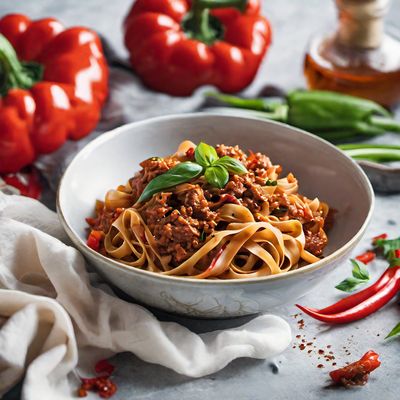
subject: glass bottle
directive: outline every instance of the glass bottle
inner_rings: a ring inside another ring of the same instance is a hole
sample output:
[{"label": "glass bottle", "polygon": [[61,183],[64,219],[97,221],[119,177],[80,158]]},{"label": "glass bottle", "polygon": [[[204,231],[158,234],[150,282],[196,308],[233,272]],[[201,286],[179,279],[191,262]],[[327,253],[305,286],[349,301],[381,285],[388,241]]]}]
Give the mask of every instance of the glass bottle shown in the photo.
[{"label": "glass bottle", "polygon": [[393,37],[384,32],[384,17],[388,10],[390,0],[336,0],[339,18],[337,31],[329,35],[322,35],[312,38],[305,58],[304,71],[308,86],[312,89],[331,90],[371,99],[387,107],[391,108],[400,102],[400,40]]}]

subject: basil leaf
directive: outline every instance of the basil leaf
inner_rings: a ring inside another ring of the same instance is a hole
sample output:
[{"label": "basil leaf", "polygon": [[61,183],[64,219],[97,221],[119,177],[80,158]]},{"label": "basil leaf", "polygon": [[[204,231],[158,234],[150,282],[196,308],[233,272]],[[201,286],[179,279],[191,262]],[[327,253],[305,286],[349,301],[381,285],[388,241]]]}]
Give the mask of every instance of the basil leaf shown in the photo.
[{"label": "basil leaf", "polygon": [[201,142],[196,146],[195,153],[195,159],[197,163],[204,167],[208,167],[212,165],[212,163],[219,159],[216,150],[211,146],[203,142]]},{"label": "basil leaf", "polygon": [[219,165],[217,165],[206,168],[205,173],[204,175],[206,180],[209,184],[213,186],[221,189],[222,188],[226,185],[229,179],[229,174],[227,170],[223,167]]},{"label": "basil leaf", "polygon": [[359,286],[366,283],[370,280],[370,276],[368,271],[364,263],[352,259],[351,262],[353,266],[352,272],[352,276],[344,280],[334,287],[340,290],[346,292],[351,292],[355,290]]},{"label": "basil leaf", "polygon": [[395,256],[394,253],[395,250],[400,249],[400,238],[395,238],[397,239],[379,239],[374,243],[375,247],[381,248],[385,257],[386,258],[390,261]]},{"label": "basil leaf", "polygon": [[370,278],[370,276],[365,264],[359,261],[353,259],[351,260],[350,260],[353,266],[352,274],[354,278],[361,279],[359,280],[364,280],[368,281]]},{"label": "basil leaf", "polygon": [[367,281],[352,277],[349,277],[341,282],[337,285],[334,287],[337,289],[346,292],[351,292],[355,290],[356,288],[362,284],[367,283],[365,282]]},{"label": "basil leaf", "polygon": [[226,168],[230,173],[234,174],[241,175],[248,172],[245,166],[239,161],[231,157],[227,156],[223,156],[223,157],[214,162],[213,165],[220,165]]},{"label": "basil leaf", "polygon": [[400,321],[390,332],[385,338],[385,339],[393,337],[400,335]]},{"label": "basil leaf", "polygon": [[393,256],[390,260],[390,262],[389,266],[392,267],[400,266],[400,258],[394,257]]},{"label": "basil leaf", "polygon": [[160,175],[151,180],[145,188],[138,200],[138,202],[142,202],[148,200],[155,194],[164,190],[189,181],[194,178],[200,175],[203,169],[200,165],[192,162],[183,162],[178,164],[163,174]]}]

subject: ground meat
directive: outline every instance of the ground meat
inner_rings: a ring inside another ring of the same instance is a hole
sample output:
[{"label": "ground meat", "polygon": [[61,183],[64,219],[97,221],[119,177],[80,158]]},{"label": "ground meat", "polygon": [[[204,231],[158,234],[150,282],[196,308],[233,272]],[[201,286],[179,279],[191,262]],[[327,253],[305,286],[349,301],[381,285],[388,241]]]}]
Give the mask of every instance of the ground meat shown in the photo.
[{"label": "ground meat", "polygon": [[173,157],[167,157],[163,158],[157,157],[152,157],[140,163],[142,170],[137,173],[129,182],[132,188],[133,199],[137,200],[147,184],[153,179],[157,176],[167,171],[178,163],[177,159]]},{"label": "ground meat", "polygon": [[154,235],[156,239],[158,248],[161,255],[172,255],[172,263],[177,265],[189,257],[202,245],[203,235],[208,235],[215,229],[217,222],[217,213],[211,210],[208,202],[205,197],[203,189],[198,185],[186,185],[187,189],[174,194],[170,193],[165,193],[154,196],[150,201],[145,204],[141,210],[141,214]]},{"label": "ground meat", "polygon": [[228,156],[237,159],[245,164],[247,159],[246,155],[237,145],[235,146],[228,146],[221,144],[215,147],[216,150],[219,157]]},{"label": "ground meat", "polygon": [[304,229],[305,239],[305,249],[314,255],[318,257],[322,255],[322,252],[327,243],[327,238],[325,234],[322,230],[317,231],[319,232],[314,233],[307,229]]},{"label": "ground meat", "polygon": [[[252,213],[256,220],[266,220],[262,213],[265,209],[281,220],[296,219],[302,223],[306,242],[305,248],[316,256],[320,256],[327,242],[326,237],[322,229],[324,225],[324,218],[317,213],[314,215],[299,202],[295,203],[278,186],[273,194],[264,188],[267,179],[271,176],[277,177],[281,170],[281,166],[273,165],[267,156],[261,153],[252,153],[248,156],[237,146],[226,146],[222,144],[215,147],[219,157],[228,156],[239,160],[247,167],[248,173],[241,175],[230,175],[228,183],[221,189],[213,187],[202,178],[196,178],[191,182],[180,185],[169,192],[162,192],[155,195],[138,209],[141,215],[155,238],[159,253],[163,256],[171,256],[170,264],[176,266],[186,260],[203,245],[204,238],[213,233],[218,224],[218,211],[226,202],[246,206]],[[156,157],[145,160],[140,164],[142,168],[129,182],[126,187],[128,194],[131,190],[133,200],[136,201],[148,183],[157,176],[167,171],[179,162],[175,156],[162,158]],[[111,224],[120,215],[115,211],[109,211],[101,207],[97,212],[97,218],[92,219],[89,223],[93,229],[107,232]],[[294,178],[290,173],[287,178],[289,183]]]}]

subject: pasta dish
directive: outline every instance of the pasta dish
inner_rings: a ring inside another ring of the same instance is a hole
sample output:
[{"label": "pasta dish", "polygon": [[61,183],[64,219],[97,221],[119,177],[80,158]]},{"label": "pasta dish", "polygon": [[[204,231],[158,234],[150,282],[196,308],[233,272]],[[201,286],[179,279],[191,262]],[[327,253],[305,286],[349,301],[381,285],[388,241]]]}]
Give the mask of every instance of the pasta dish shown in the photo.
[{"label": "pasta dish", "polygon": [[259,152],[247,154],[237,146],[218,145],[213,147],[203,143],[196,145],[189,141],[183,141],[173,155],[165,157],[152,157],[140,163],[141,169],[127,183],[107,192],[104,201],[96,201],[95,217],[86,218],[91,230],[87,242],[88,246],[106,256],[119,261],[129,266],[167,275],[196,278],[235,279],[265,276],[284,273],[318,261],[328,241],[325,231],[331,218],[328,205],[317,198],[310,199],[300,194],[298,181],[292,173],[281,178],[282,169],[280,165],[274,165],[267,156]]}]

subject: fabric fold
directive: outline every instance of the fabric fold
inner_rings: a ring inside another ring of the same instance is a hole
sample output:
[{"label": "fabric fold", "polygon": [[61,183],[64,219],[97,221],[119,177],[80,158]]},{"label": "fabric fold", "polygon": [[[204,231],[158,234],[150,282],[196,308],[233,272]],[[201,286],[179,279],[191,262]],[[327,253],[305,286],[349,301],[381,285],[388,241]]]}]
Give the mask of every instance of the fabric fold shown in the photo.
[{"label": "fabric fold", "polygon": [[275,356],[285,350],[291,340],[290,326],[282,318],[271,315],[262,315],[237,328],[211,332],[199,335],[174,322],[160,322],[144,308],[115,297],[110,291],[92,285],[84,258],[76,249],[70,246],[55,214],[35,200],[0,193],[0,315],[4,323],[0,326],[0,394],[5,392],[26,373],[23,388],[23,397],[27,399],[45,398],[70,398],[77,386],[77,378],[73,371],[78,362],[79,349],[90,347],[92,355],[99,359],[114,353],[129,351],[148,362],[159,364],[190,377],[199,377],[216,372],[238,357],[249,357],[261,359]]}]

